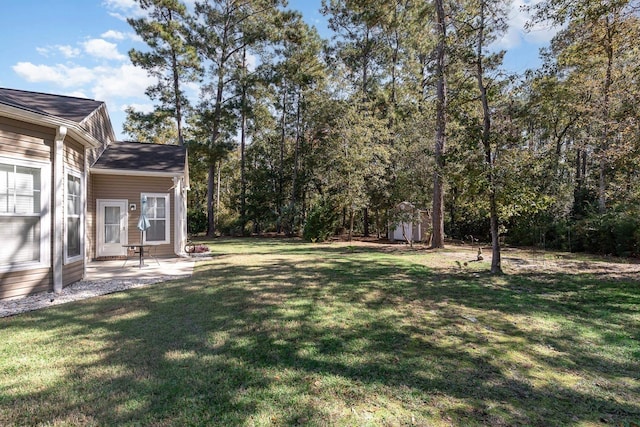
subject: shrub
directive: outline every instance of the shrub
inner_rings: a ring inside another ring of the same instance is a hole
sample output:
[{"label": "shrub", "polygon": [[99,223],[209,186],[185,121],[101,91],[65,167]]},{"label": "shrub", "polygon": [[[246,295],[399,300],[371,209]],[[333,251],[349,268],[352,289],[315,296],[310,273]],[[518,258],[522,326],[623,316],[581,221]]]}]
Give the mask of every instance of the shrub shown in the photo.
[{"label": "shrub", "polygon": [[200,210],[189,209],[187,213],[187,229],[188,233],[193,235],[207,231],[207,216],[205,212]]},{"label": "shrub", "polygon": [[640,219],[634,214],[627,212],[611,212],[603,215],[593,214],[577,222],[574,227],[575,249],[580,251],[628,257],[631,256],[637,256],[640,252]]},{"label": "shrub", "polygon": [[334,234],[339,220],[339,215],[334,206],[332,206],[327,200],[323,200],[314,206],[307,217],[303,232],[303,237],[305,240],[314,242],[319,241],[325,241]]}]

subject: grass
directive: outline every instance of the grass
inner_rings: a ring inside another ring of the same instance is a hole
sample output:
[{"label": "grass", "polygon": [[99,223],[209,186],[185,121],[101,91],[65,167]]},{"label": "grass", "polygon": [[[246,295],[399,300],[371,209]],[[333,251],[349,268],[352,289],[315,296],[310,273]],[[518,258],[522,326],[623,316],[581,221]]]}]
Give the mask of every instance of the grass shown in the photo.
[{"label": "grass", "polygon": [[213,260],[198,263],[194,277],[78,302],[0,320],[0,425],[178,425],[267,425],[429,425],[520,425],[631,426],[640,424],[640,282],[571,271],[513,273],[495,278],[487,274],[488,263],[470,263],[465,267],[444,252],[382,250],[372,246],[323,245],[276,239],[250,240],[237,239],[212,241]]}]

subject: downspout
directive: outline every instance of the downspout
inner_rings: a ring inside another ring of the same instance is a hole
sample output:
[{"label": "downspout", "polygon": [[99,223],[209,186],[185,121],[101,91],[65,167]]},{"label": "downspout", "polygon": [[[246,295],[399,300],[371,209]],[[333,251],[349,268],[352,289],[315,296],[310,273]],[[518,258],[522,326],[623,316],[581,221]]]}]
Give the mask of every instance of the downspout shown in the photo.
[{"label": "downspout", "polygon": [[[83,258],[83,279],[86,279],[87,273],[87,265],[89,258],[89,250],[90,244],[87,244],[89,232],[87,228],[88,206],[89,170],[89,163],[86,148],[84,151],[84,165],[82,186],[82,213],[81,217],[82,219],[80,227],[81,227],[81,251]],[[92,235],[90,239],[94,239]]]},{"label": "downspout", "polygon": [[174,203],[175,201],[174,214],[175,227],[174,236],[174,253],[179,256],[184,256],[188,255],[184,251],[184,247],[186,243],[186,203],[186,190],[183,177],[173,177],[174,187]]},{"label": "downspout", "polygon": [[53,291],[57,294],[61,293],[63,288],[63,278],[64,240],[64,140],[67,134],[67,127],[63,126],[59,126],[56,131],[54,143],[53,195],[53,220],[52,241],[53,249],[52,253],[53,285]]}]

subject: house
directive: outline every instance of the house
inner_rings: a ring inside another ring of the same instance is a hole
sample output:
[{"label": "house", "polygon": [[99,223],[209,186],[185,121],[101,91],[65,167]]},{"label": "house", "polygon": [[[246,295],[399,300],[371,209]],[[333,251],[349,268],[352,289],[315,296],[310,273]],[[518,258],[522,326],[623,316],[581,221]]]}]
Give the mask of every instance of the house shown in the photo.
[{"label": "house", "polygon": [[0,88],[0,242],[0,300],[45,291],[59,292],[66,286],[84,278],[88,260],[122,258],[126,256],[127,244],[139,243],[142,236],[137,227],[142,198],[146,201],[146,210],[151,226],[144,234],[143,243],[157,245],[157,256],[180,256],[186,240],[186,195],[188,188],[188,161],[184,147],[116,141],[106,106],[103,102],[88,99]]}]

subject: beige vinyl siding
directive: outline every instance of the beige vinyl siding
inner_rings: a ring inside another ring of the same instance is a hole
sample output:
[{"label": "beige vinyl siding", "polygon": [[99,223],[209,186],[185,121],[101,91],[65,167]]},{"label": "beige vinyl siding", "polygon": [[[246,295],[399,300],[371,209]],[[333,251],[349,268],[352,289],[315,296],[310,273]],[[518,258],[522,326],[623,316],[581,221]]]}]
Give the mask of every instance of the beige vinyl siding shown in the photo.
[{"label": "beige vinyl siding", "polygon": [[82,126],[103,145],[87,150],[87,162],[89,166],[93,165],[104,151],[107,145],[115,141],[115,136],[109,116],[104,104],[83,121]]},{"label": "beige vinyl siding", "polygon": [[1,117],[0,118],[0,155],[17,158],[41,161],[51,161],[53,140],[55,136],[55,130],[42,127]]},{"label": "beige vinyl siding", "polygon": [[68,166],[77,171],[82,172],[84,171],[84,146],[68,137],[64,140],[64,162],[65,166]]},{"label": "beige vinyl siding", "polygon": [[[172,178],[167,177],[128,176],[116,175],[92,174],[92,190],[90,194],[89,204],[95,212],[96,199],[127,199],[127,205],[136,203],[136,211],[128,211],[128,243],[140,243],[140,230],[136,227],[139,218],[141,193],[158,193],[169,194],[170,203],[169,210],[170,227],[169,235],[170,243],[158,245],[156,256],[175,256],[174,245],[175,227],[174,208],[175,204]],[[92,216],[92,254],[95,258],[95,215]]]},{"label": "beige vinyl siding", "polygon": [[12,298],[42,292],[47,292],[53,290],[52,272],[50,268],[40,268],[38,269],[28,270],[16,272],[0,273],[0,299]]},{"label": "beige vinyl siding", "polygon": [[67,286],[78,281],[83,279],[84,273],[84,261],[79,261],[74,263],[63,265],[63,286]]},{"label": "beige vinyl siding", "polygon": [[110,118],[105,104],[103,104],[81,122],[81,126],[98,141],[100,141],[105,146],[116,140],[115,136]]}]

